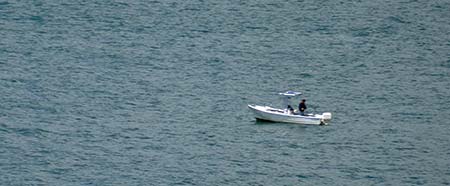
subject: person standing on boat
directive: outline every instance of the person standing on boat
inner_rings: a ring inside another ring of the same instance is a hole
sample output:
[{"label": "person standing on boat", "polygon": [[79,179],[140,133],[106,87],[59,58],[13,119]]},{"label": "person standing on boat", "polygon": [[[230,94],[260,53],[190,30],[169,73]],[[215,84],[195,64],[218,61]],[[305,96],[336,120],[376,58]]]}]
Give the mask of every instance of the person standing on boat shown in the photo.
[{"label": "person standing on boat", "polygon": [[302,99],[299,105],[299,107],[300,115],[304,115],[304,113],[307,108],[305,102],[307,101],[304,99]]}]

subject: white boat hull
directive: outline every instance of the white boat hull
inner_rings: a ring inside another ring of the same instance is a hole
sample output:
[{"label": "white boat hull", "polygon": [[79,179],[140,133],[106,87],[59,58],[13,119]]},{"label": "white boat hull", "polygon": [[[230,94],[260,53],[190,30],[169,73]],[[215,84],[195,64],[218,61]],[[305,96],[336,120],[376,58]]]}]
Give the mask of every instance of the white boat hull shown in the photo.
[{"label": "white boat hull", "polygon": [[310,115],[303,116],[301,115],[295,115],[284,110],[274,108],[266,106],[251,105],[247,105],[254,114],[255,114],[255,118],[263,120],[278,122],[296,123],[299,124],[310,124],[314,125],[327,124],[326,122],[331,119],[331,114],[329,113]]}]

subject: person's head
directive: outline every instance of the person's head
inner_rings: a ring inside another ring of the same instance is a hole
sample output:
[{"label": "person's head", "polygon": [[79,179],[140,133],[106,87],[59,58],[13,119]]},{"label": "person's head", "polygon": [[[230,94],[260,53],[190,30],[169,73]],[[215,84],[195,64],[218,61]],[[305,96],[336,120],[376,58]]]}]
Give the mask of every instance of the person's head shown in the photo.
[{"label": "person's head", "polygon": [[307,100],[303,99],[302,98],[301,102],[305,102]]}]

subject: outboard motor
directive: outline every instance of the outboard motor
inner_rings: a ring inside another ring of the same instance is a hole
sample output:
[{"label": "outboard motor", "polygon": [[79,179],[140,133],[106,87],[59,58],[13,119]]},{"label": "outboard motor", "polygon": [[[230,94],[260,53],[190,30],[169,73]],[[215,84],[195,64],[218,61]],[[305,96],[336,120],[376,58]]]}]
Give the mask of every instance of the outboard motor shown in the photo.
[{"label": "outboard motor", "polygon": [[323,118],[323,120],[331,120],[332,116],[333,115],[329,112],[326,112],[322,114]]}]

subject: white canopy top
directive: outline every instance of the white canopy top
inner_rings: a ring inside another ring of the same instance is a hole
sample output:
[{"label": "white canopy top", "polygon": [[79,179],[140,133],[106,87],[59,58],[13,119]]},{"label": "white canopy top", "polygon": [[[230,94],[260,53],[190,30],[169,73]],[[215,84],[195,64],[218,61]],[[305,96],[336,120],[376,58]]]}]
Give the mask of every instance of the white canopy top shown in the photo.
[{"label": "white canopy top", "polygon": [[288,91],[284,93],[279,93],[279,95],[290,97],[292,97],[297,96],[303,94],[300,92]]}]

